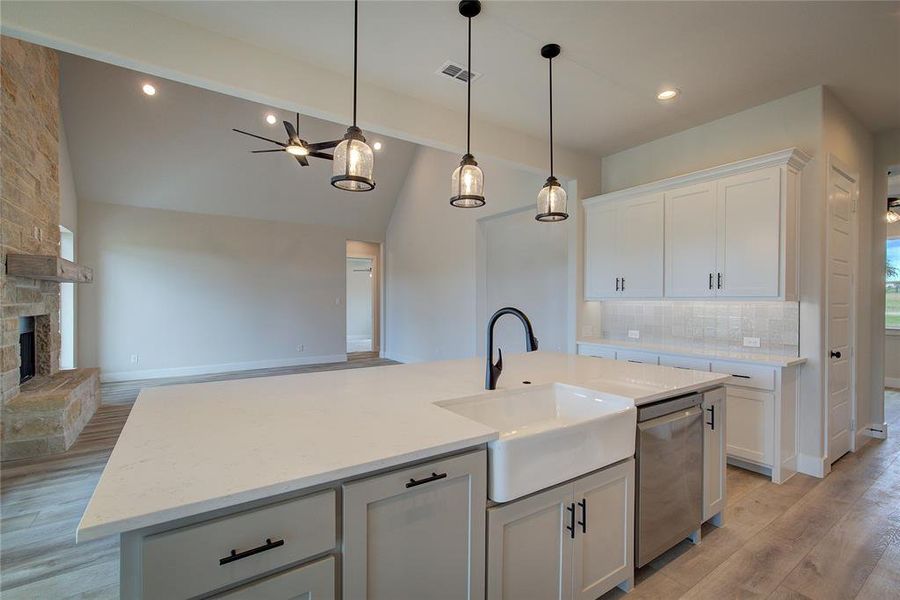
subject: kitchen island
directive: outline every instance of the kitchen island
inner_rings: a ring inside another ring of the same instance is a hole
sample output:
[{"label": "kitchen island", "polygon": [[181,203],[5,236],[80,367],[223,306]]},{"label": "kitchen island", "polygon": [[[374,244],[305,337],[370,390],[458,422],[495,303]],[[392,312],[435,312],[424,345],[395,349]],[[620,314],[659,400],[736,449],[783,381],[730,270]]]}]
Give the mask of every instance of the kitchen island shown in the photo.
[{"label": "kitchen island", "polygon": [[[141,392],[78,528],[79,540],[122,534],[122,598],[191,597],[224,592],[223,597],[292,597],[299,587],[318,588],[321,597],[342,593],[345,598],[385,596],[372,580],[361,596],[353,585],[366,586],[366,575],[349,571],[356,565],[389,561],[388,557],[357,559],[393,539],[391,533],[356,545],[352,507],[381,513],[380,527],[397,521],[403,511],[425,510],[443,516],[422,530],[406,521],[406,542],[423,547],[411,555],[426,557],[427,545],[445,545],[455,554],[444,557],[444,577],[460,577],[470,598],[484,595],[484,530],[487,481],[486,448],[501,437],[502,431],[435,404],[485,394],[501,394],[555,384],[577,386],[639,406],[720,386],[727,376],[547,352],[508,356],[496,391],[483,391],[483,358],[152,388]],[[432,480],[454,492],[430,507],[421,496],[391,503],[384,486],[425,494]],[[385,566],[410,579],[413,589],[420,574],[414,564]],[[452,541],[461,521],[470,533],[457,540],[467,551],[460,561]],[[370,537],[377,534],[371,522],[361,524]],[[278,532],[279,523],[290,523],[291,532]],[[408,535],[430,530],[432,537]],[[242,592],[248,583],[258,586],[254,591]]]}]

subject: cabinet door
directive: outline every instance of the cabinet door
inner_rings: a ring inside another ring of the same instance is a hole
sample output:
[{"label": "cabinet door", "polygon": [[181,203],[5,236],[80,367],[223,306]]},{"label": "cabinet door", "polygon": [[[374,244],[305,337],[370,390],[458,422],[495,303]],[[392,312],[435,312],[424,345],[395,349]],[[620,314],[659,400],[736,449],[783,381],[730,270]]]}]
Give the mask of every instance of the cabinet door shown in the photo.
[{"label": "cabinet door", "polygon": [[718,272],[722,277],[721,287],[717,290],[719,296],[742,297],[778,297],[779,286],[781,235],[781,200],[780,167],[773,167],[718,180],[717,187]]},{"label": "cabinet door", "polygon": [[234,591],[215,596],[216,600],[333,600],[335,596],[335,558],[330,556],[323,559],[258,581]]},{"label": "cabinet door", "polygon": [[665,297],[695,297],[714,296],[716,292],[717,253],[716,183],[705,183],[665,192]]},{"label": "cabinet door", "polygon": [[479,451],[377,476],[344,485],[343,520],[343,597],[352,599],[389,600],[420,598],[476,599],[484,596],[484,568],[486,492],[486,452]]},{"label": "cabinet door", "polygon": [[633,578],[634,474],[634,460],[630,459],[623,463],[603,470],[574,482],[574,498],[576,510],[576,526],[577,534],[574,545],[574,598],[578,600],[593,600],[625,581]]},{"label": "cabinet door", "polygon": [[617,251],[617,207],[614,205],[591,206],[585,209],[585,296],[590,299],[612,298],[620,295],[618,282],[621,274]]},{"label": "cabinet door", "polygon": [[573,514],[572,485],[565,485],[507,504],[488,509],[487,596],[489,600],[568,600],[572,593],[572,556]]},{"label": "cabinet door", "polygon": [[704,394],[703,404],[704,412],[703,460],[704,466],[703,495],[703,521],[705,522],[723,510],[725,505],[725,441],[724,437],[726,417],[725,412],[725,392],[723,387]]},{"label": "cabinet door", "polygon": [[726,426],[727,454],[765,466],[772,466],[774,425],[774,397],[773,393],[726,385]]},{"label": "cabinet door", "polygon": [[661,298],[663,294],[664,242],[664,202],[662,192],[620,203],[617,220],[618,238],[617,247],[620,267],[618,275],[622,276],[621,296],[628,298]]}]

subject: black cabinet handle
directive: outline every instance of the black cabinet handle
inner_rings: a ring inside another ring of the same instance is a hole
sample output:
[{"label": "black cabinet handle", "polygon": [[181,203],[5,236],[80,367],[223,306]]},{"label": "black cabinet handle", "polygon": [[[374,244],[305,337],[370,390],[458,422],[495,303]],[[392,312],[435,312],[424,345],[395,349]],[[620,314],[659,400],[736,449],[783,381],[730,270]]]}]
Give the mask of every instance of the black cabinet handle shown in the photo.
[{"label": "black cabinet handle", "polygon": [[623,276],[621,279],[621,291],[625,291],[625,279]]},{"label": "black cabinet handle", "polygon": [[723,274],[719,273],[717,275],[717,288],[720,289],[722,288],[722,275]]},{"label": "black cabinet handle", "polygon": [[575,504],[571,503],[567,508],[567,510],[570,514],[570,523],[572,524],[566,526],[566,529],[570,531],[570,536],[573,540],[575,537]]},{"label": "black cabinet handle", "polygon": [[709,289],[712,290],[713,288],[713,273],[709,273]]},{"label": "black cabinet handle", "polygon": [[840,359],[842,357],[842,353],[839,351],[832,351],[831,350],[830,355],[832,358]]},{"label": "black cabinet handle", "polygon": [[706,424],[710,426],[711,430],[714,431],[715,429],[715,405],[710,406],[712,407],[706,409],[710,414],[710,420]]},{"label": "black cabinet handle", "polygon": [[735,374],[731,374],[732,377],[744,379],[751,379],[751,376],[745,375]]},{"label": "black cabinet handle", "polygon": [[412,478],[405,485],[406,488],[410,488],[421,485],[426,484],[438,480],[443,479],[447,477],[447,473],[443,473],[439,474],[433,472],[431,476],[420,480],[416,480]]},{"label": "black cabinet handle", "polygon": [[232,549],[229,556],[219,559],[220,566],[270,550],[284,545],[284,539],[273,541],[268,537],[265,544],[242,552]]},{"label": "black cabinet handle", "polygon": [[582,514],[581,520],[577,522],[581,527],[583,533],[586,533],[586,499],[583,499],[577,503],[580,506]]},{"label": "black cabinet handle", "polygon": [[619,291],[620,289],[620,278],[617,277],[616,280],[616,291]]}]

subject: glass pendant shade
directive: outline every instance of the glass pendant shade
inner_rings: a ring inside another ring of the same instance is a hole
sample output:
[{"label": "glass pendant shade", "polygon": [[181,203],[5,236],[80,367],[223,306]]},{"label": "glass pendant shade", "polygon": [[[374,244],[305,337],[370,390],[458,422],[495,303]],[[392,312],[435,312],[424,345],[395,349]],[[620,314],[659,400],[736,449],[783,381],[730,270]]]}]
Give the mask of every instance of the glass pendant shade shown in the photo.
[{"label": "glass pendant shade", "polygon": [[539,192],[537,202],[537,211],[536,220],[543,222],[548,222],[561,221],[568,218],[567,207],[567,195],[565,191],[554,177],[550,177]]},{"label": "glass pendant shade", "polygon": [[485,205],[485,199],[483,193],[483,173],[471,155],[466,155],[452,174],[450,204],[455,207],[466,208],[477,208]]},{"label": "glass pendant shade", "polygon": [[376,186],[373,178],[374,162],[373,152],[358,129],[351,127],[345,137],[335,149],[333,157],[333,174],[331,181],[333,186],[346,191],[370,191]]}]

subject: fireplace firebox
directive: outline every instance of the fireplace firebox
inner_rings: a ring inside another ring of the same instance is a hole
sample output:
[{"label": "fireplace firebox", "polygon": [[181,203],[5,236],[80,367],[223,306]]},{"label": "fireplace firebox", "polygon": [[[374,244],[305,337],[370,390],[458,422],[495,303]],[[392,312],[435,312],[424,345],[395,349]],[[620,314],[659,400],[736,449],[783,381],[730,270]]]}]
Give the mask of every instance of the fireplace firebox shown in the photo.
[{"label": "fireplace firebox", "polygon": [[20,384],[25,382],[34,377],[36,370],[36,351],[35,328],[35,319],[32,315],[28,317],[20,317],[19,322],[20,371]]}]

